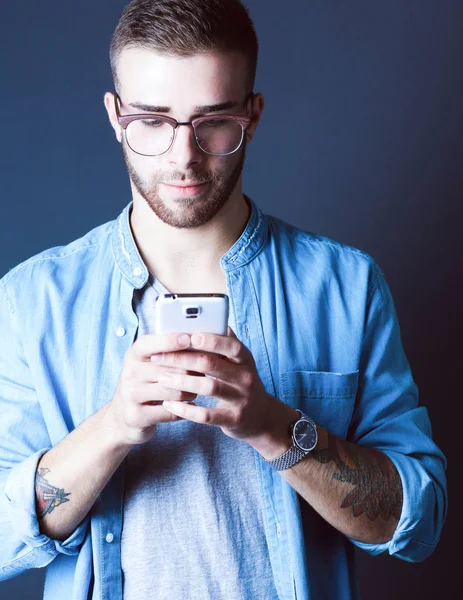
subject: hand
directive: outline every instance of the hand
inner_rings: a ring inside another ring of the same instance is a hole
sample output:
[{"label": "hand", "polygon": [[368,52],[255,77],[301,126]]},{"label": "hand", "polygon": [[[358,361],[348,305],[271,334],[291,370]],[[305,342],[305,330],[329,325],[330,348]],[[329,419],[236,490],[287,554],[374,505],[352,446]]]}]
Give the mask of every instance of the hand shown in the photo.
[{"label": "hand", "polygon": [[174,390],[215,397],[218,401],[215,408],[206,408],[174,401],[165,401],[162,406],[173,414],[197,423],[219,426],[227,436],[248,442],[267,457],[274,458],[289,448],[289,425],[299,417],[297,412],[266,392],[257,372],[255,362],[251,353],[240,341],[229,326],[227,337],[211,334],[196,334],[192,336],[192,346],[196,351],[165,354],[159,353],[150,360],[160,359],[159,365],[174,367],[212,376],[216,379],[180,374],[169,373],[159,379],[160,383]]},{"label": "hand", "polygon": [[159,376],[167,372],[187,375],[189,371],[175,366],[157,366],[149,360],[151,356],[161,352],[166,356],[174,356],[178,351],[183,350],[190,345],[190,337],[186,336],[185,344],[178,341],[180,334],[157,335],[140,336],[126,353],[122,370],[114,397],[107,407],[107,414],[118,442],[131,445],[145,443],[155,434],[156,424],[181,420],[181,416],[177,416],[164,408],[161,403],[166,400],[173,400],[181,402],[193,400],[197,397],[195,393],[170,389],[159,383]]}]

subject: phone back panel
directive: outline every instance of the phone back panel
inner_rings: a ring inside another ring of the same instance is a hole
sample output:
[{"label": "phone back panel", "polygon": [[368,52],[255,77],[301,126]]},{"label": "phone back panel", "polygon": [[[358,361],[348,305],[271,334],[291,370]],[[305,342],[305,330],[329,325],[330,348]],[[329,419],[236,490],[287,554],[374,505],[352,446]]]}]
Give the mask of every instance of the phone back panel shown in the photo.
[{"label": "phone back panel", "polygon": [[219,335],[227,335],[229,311],[229,300],[226,294],[190,294],[169,294],[158,296],[155,305],[155,331],[156,335],[168,333],[213,333]]}]

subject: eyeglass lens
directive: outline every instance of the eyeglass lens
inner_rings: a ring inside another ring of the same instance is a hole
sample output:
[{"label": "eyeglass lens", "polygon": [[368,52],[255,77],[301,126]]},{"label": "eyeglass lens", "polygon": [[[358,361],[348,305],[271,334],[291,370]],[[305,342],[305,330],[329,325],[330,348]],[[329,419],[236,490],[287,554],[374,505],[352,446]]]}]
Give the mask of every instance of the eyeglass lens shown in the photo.
[{"label": "eyeglass lens", "polygon": [[[175,130],[170,124],[160,119],[133,120],[128,126],[126,132],[127,142],[131,149],[140,154],[151,156],[159,155],[165,153],[171,145]],[[224,155],[236,151],[242,143],[244,132],[242,126],[235,121],[216,118],[212,118],[207,121],[200,123],[195,129],[195,134],[198,145],[205,153],[216,155]]]}]

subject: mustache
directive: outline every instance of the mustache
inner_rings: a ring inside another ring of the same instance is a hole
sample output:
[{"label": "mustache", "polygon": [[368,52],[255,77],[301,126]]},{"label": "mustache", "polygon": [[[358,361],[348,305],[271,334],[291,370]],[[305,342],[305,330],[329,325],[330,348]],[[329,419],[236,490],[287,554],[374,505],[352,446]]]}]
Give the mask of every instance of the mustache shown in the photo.
[{"label": "mustache", "polygon": [[201,174],[193,173],[172,172],[166,175],[161,174],[156,178],[158,182],[167,183],[174,182],[178,183],[180,182],[187,181],[195,185],[199,185],[208,182],[213,181],[217,178],[214,173],[207,173]]}]

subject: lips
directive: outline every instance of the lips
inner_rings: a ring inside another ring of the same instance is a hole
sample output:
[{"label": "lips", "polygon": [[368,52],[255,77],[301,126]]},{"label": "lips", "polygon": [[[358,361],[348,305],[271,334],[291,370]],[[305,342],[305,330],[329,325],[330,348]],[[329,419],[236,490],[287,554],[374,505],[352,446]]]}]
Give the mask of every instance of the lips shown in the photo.
[{"label": "lips", "polygon": [[162,184],[180,196],[194,196],[200,193],[209,182],[199,183],[201,184],[195,183],[183,182],[179,184],[171,183],[172,182]]}]

